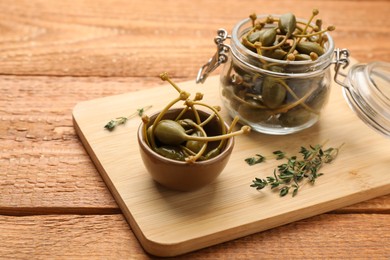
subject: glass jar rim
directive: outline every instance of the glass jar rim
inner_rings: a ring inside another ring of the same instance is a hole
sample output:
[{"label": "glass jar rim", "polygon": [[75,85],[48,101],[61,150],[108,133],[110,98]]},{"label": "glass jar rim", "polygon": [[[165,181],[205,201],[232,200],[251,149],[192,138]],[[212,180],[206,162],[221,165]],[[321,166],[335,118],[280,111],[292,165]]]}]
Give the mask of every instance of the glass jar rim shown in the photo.
[{"label": "glass jar rim", "polygon": [[[333,56],[335,46],[333,39],[328,32],[323,33],[327,36],[329,45],[324,54],[318,57],[318,59],[314,61],[311,60],[307,61],[291,61],[274,59],[257,54],[250,50],[241,43],[240,38],[243,35],[239,35],[240,29],[251,21],[250,17],[240,21],[233,27],[231,36],[232,40],[231,48],[231,52],[236,59],[253,69],[257,69],[264,73],[273,74],[271,75],[282,76],[286,74],[270,71],[268,71],[263,69],[252,65],[244,61],[239,57],[238,53],[242,53],[247,56],[256,59],[261,59],[265,61],[280,64],[292,66],[296,65],[299,66],[317,66],[322,69],[327,67],[331,64],[331,60]],[[303,75],[311,76],[312,74],[316,74],[319,72],[313,71],[310,72],[300,73],[300,77]],[[261,14],[256,16],[259,18],[265,18],[271,15],[263,15]],[[302,22],[307,22],[307,20],[297,18],[297,21]],[[272,17],[278,18],[282,15],[271,14]]]},{"label": "glass jar rim", "polygon": [[348,104],[363,122],[378,132],[390,138],[390,63],[377,61],[366,64],[356,64],[350,68],[343,89],[343,94]]}]

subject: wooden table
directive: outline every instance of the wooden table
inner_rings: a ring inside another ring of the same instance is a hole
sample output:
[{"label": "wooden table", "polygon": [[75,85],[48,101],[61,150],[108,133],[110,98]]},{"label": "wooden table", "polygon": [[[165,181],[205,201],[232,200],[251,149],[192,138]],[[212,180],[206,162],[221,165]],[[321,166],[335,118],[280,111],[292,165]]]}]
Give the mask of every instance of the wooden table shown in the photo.
[{"label": "wooden table", "polygon": [[[0,258],[37,259],[69,258],[146,259],[152,257],[144,252],[76,134],[72,122],[72,109],[80,101],[146,89],[163,84],[157,76],[161,71],[168,71],[176,82],[194,80],[199,67],[205,63],[216,50],[212,39],[220,26],[230,31],[234,24],[251,13],[278,13],[293,12],[299,17],[308,17],[314,7],[318,8],[325,23],[334,24],[337,28],[332,34],[338,47],[349,49],[353,57],[363,63],[377,60],[390,61],[390,2],[375,0],[316,1],[314,6],[313,1],[272,1],[264,2],[224,0],[188,1],[151,1],[97,0],[75,1],[20,0],[16,1],[2,0],[0,6],[0,136],[1,144],[0,161]],[[353,258],[390,259],[390,194],[307,219],[187,254],[182,258],[239,258],[244,259],[267,258]]]}]

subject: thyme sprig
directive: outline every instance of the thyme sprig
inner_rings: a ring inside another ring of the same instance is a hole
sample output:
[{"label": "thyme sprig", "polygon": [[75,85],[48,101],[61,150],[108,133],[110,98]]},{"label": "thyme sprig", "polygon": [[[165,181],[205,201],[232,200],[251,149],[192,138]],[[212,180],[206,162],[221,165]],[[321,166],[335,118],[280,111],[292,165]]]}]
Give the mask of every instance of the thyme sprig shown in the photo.
[{"label": "thyme sprig", "polygon": [[[292,189],[292,197],[296,196],[299,190],[303,186],[302,182],[306,179],[307,183],[314,184],[317,178],[324,174],[319,172],[319,171],[323,165],[332,162],[337,156],[340,149],[343,144],[336,148],[329,147],[331,148],[324,149],[322,145],[318,144],[314,146],[311,145],[307,148],[302,146],[300,149],[301,159],[296,156],[287,157],[285,153],[280,150],[273,152],[275,159],[279,160],[285,158],[287,162],[279,165],[274,169],[273,176],[269,176],[264,179],[259,178],[255,178],[250,186],[259,190],[264,188],[269,185],[273,189],[279,189],[279,196],[286,196]],[[266,157],[257,154],[256,156],[264,158]]]},{"label": "thyme sprig", "polygon": [[136,112],[135,112],[130,115],[126,117],[123,116],[112,119],[104,126],[104,128],[110,131],[114,130],[116,126],[123,124],[124,124],[130,119],[136,116],[142,117],[142,116],[146,110],[150,109],[153,106],[151,105],[145,107],[137,109]]}]

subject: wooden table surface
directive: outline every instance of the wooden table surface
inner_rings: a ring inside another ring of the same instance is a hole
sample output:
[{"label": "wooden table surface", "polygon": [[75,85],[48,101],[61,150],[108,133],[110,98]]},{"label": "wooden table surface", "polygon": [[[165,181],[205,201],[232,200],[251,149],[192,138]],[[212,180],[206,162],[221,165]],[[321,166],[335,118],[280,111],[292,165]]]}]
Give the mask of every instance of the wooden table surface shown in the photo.
[{"label": "wooden table surface", "polygon": [[[213,40],[217,29],[222,27],[230,31],[234,24],[254,12],[266,14],[292,12],[303,18],[310,16],[312,8],[318,8],[325,24],[334,24],[337,29],[332,33],[337,47],[350,49],[352,57],[362,62],[381,60],[390,62],[390,0],[297,1],[237,1],[233,0],[175,1],[87,0],[83,1],[25,0],[1,0],[0,5],[0,102],[0,259],[60,258],[147,259],[151,257],[141,247],[75,132],[72,122],[72,109],[80,101],[146,89],[163,84],[157,76],[161,71],[168,71],[176,82],[194,80],[199,67],[207,61],[216,49]],[[343,258],[390,259],[390,194],[307,219],[187,254],[183,258],[211,259],[220,258],[240,259],[279,258]]]}]

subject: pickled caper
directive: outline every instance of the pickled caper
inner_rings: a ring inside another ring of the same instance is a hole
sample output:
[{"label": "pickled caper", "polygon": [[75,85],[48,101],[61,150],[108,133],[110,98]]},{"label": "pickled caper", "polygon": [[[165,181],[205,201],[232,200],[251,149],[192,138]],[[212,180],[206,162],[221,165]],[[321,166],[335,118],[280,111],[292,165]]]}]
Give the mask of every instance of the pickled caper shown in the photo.
[{"label": "pickled caper", "polygon": [[[204,144],[205,143],[201,141],[189,140],[186,143],[186,147],[195,153],[198,153],[201,149]],[[197,131],[193,133],[192,136],[202,136],[202,133],[199,131]]]},{"label": "pickled caper", "polygon": [[184,161],[187,156],[185,152],[177,146],[159,146],[161,147],[156,147],[154,150],[159,154],[167,158],[180,161]]},{"label": "pickled caper", "polygon": [[274,59],[282,60],[287,54],[287,52],[280,48],[275,48],[277,49],[265,50],[261,50],[261,54],[266,57]]},{"label": "pickled caper", "polygon": [[154,134],[159,141],[165,144],[170,145],[178,145],[182,143],[187,140],[185,132],[185,130],[178,122],[171,120],[162,120],[156,125],[155,129]]},{"label": "pickled caper", "polygon": [[221,151],[219,147],[216,148],[210,151],[205,155],[205,159],[207,160],[213,158],[217,156],[221,153]]},{"label": "pickled caper", "polygon": [[259,40],[260,36],[265,32],[263,30],[260,30],[256,31],[252,33],[249,35],[248,36],[248,40],[249,42],[254,43]]},{"label": "pickled caper", "polygon": [[269,29],[265,29],[260,32],[264,32],[259,36],[258,41],[260,41],[262,45],[263,46],[270,46],[275,42],[277,34],[276,28],[273,28]]},{"label": "pickled caper", "polygon": [[300,61],[311,60],[311,59],[310,55],[299,53],[297,54],[295,54],[295,59],[296,61]]},{"label": "pickled caper", "polygon": [[244,104],[240,106],[238,110],[238,114],[244,119],[254,123],[257,123],[267,121],[267,119],[271,116],[270,112],[264,109],[256,108],[253,107],[247,104]]},{"label": "pickled caper", "polygon": [[[225,140],[240,134],[244,134],[250,132],[251,128],[248,126],[243,126],[239,131],[231,132],[230,129],[234,127],[233,122],[228,133],[223,119],[219,113],[220,109],[218,106],[211,106],[199,101],[203,98],[203,94],[197,93],[194,99],[189,99],[190,94],[180,89],[181,88],[171,81],[166,73],[160,75],[161,79],[168,81],[179,93],[179,96],[172,101],[158,114],[152,123],[148,118],[143,117],[143,135],[147,144],[151,148],[157,153],[165,157],[176,160],[185,161],[189,163],[193,163],[198,160],[206,160],[218,155],[224,147]],[[164,118],[170,108],[180,100],[184,100],[184,108],[176,116],[175,120]],[[200,106],[208,108],[212,112],[207,116],[203,115],[201,118],[199,111],[194,106]],[[214,145],[207,151],[208,142],[220,141],[217,149]],[[188,113],[192,113],[192,118],[185,118]],[[212,135],[208,136],[205,129],[209,129]],[[238,120],[234,121],[234,125]]]},{"label": "pickled caper", "polygon": [[[271,126],[278,126],[295,127],[305,123],[317,116],[327,100],[329,92],[326,72],[307,77],[300,77],[299,73],[304,73],[316,70],[315,61],[327,52],[328,32],[334,30],[334,26],[324,27],[324,23],[320,18],[314,19],[319,13],[315,8],[307,21],[297,20],[294,14],[288,13],[276,17],[268,16],[263,16],[262,20],[255,15],[251,15],[252,27],[247,29],[241,39],[245,47],[259,55],[259,59],[250,64],[259,67],[259,71],[246,66],[241,62],[235,62],[234,58],[230,64],[233,69],[226,75],[232,79],[222,83],[222,96],[226,105],[242,118],[244,122],[261,123]],[[309,65],[311,60],[314,66]]]},{"label": "pickled caper", "polygon": [[263,82],[262,89],[262,100],[264,104],[268,107],[272,109],[279,107],[284,101],[286,97],[287,92],[285,88],[279,81],[275,80],[275,78],[271,77],[265,77]]},{"label": "pickled caper", "polygon": [[301,125],[309,121],[313,115],[312,113],[302,108],[294,108],[285,113],[284,114],[283,112],[279,118],[283,126],[289,127],[293,127]]},{"label": "pickled caper", "polygon": [[328,100],[329,97],[328,92],[329,94],[329,90],[326,86],[326,82],[321,81],[321,82],[318,83],[320,86],[323,85],[322,87],[318,87],[314,93],[307,99],[306,104],[308,104],[312,109],[318,113],[319,113],[320,109],[325,105]]},{"label": "pickled caper", "polygon": [[287,13],[282,15],[281,14],[278,25],[280,31],[288,37],[292,36],[291,35],[294,31],[296,27],[296,18],[294,14],[290,13]]},{"label": "pickled caper", "polygon": [[[325,29],[322,29],[323,25],[323,21],[321,19],[317,19],[314,26],[311,22],[315,16],[319,13],[317,9],[314,9],[310,18],[306,23],[297,20],[294,14],[290,13],[281,14],[278,20],[272,17],[268,17],[259,24],[266,24],[266,26],[257,26],[258,23],[253,22],[253,28],[242,38],[242,42],[248,49],[261,55],[269,58],[281,60],[314,60],[317,59],[309,54],[314,53],[320,56],[325,53],[325,49],[324,45],[327,40],[327,36],[323,33],[335,30],[334,26],[329,26]],[[310,59],[308,59],[306,55],[310,55]],[[252,16],[253,20],[258,17]],[[305,26],[302,28],[302,24]]]},{"label": "pickled caper", "polygon": [[324,50],[318,43],[307,41],[303,41],[305,42],[301,42],[296,45],[296,50],[300,52],[301,53],[309,55],[313,52],[320,56],[320,55],[324,54],[325,51]]}]

